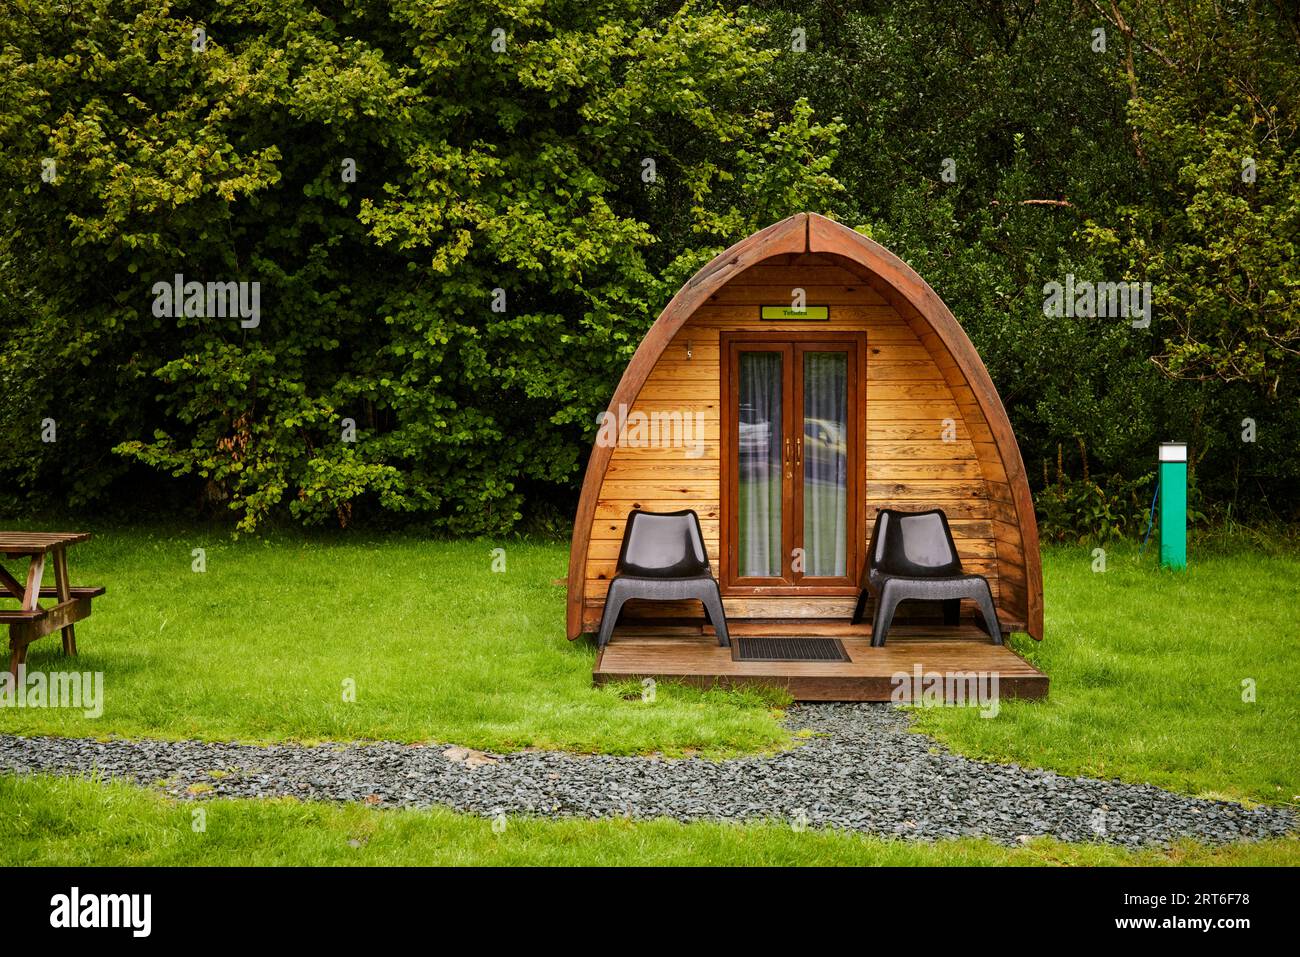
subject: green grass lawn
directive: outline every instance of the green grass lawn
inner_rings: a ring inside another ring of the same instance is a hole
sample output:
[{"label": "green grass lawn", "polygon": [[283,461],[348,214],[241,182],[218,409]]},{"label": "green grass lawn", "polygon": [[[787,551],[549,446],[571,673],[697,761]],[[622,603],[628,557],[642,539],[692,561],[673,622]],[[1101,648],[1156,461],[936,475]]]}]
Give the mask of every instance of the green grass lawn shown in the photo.
[{"label": "green grass lawn", "polygon": [[[778,700],[769,695],[660,686],[653,704],[624,688],[592,688],[590,645],[565,641],[563,617],[566,546],[556,543],[431,541],[408,535],[381,537],[295,533],[235,542],[222,532],[94,528],[96,539],[69,552],[74,582],[109,586],[90,620],[80,625],[78,669],[105,671],[105,714],[90,720],[77,711],[0,709],[0,732],[254,740],[390,739],[453,742],[493,751],[537,747],[618,753],[723,754],[774,749],[787,743]],[[1146,781],[1193,793],[1289,803],[1300,790],[1296,606],[1300,597],[1300,559],[1290,556],[1255,557],[1253,552],[1194,554],[1187,574],[1162,573],[1130,551],[1112,550],[1107,573],[1095,575],[1086,549],[1056,549],[1046,553],[1047,641],[1029,649],[1053,681],[1047,702],[1006,702],[993,720],[961,708],[917,711],[919,726],[964,753],[1079,773]],[[34,645],[28,667],[51,670],[66,667],[53,636]],[[506,572],[493,573],[491,548],[506,547]],[[207,572],[190,570],[195,547],[206,548]],[[1255,680],[1257,701],[1242,702],[1241,681]],[[356,702],[343,700],[349,682],[356,684]]]},{"label": "green grass lawn", "polygon": [[[1092,555],[1084,549],[1048,550],[1044,556],[1046,639],[1039,644],[1022,637],[1014,645],[1052,678],[1047,701],[1005,703],[996,720],[981,719],[974,711],[951,708],[917,709],[917,727],[965,754],[1091,776],[1120,778],[1202,795],[1300,805],[1300,558],[1246,552],[1191,556],[1189,569],[1179,573],[1156,569],[1151,549],[1140,561],[1135,548],[1110,549],[1105,573],[1092,572]],[[1243,681],[1253,681],[1254,701],[1243,700]]]},{"label": "green grass lawn", "polygon": [[[567,573],[567,551],[562,545],[505,541],[437,542],[410,536],[381,538],[288,534],[269,541],[231,540],[227,533],[103,530],[68,553],[73,581],[109,586],[88,621],[78,626],[78,669],[105,672],[105,715],[91,720],[74,711],[0,709],[0,730],[22,733],[259,740],[387,739],[449,741],[497,751],[534,747],[622,753],[761,750],[784,742],[769,696],[663,688],[652,705],[623,699],[628,689],[592,687],[593,647],[565,640],[564,587],[552,583]],[[59,669],[66,662],[53,635],[31,646],[28,669]],[[192,572],[192,548],[206,549],[206,573]],[[505,572],[493,572],[492,548],[505,547]],[[344,688],[355,686],[355,702],[344,701]]]},{"label": "green grass lawn", "polygon": [[[93,866],[130,865],[862,865],[1294,865],[1300,862],[1300,840],[1293,838],[1212,849],[1190,843],[1135,853],[1100,845],[1073,845],[1042,839],[1014,849],[970,839],[932,843],[902,841],[831,831],[794,832],[788,824],[681,824],[669,821],[507,819],[504,831],[494,833],[490,820],[441,810],[376,810],[361,806],[275,801],[218,800],[196,804],[179,803],[123,784],[100,784],[81,779],[0,777],[0,865]],[[205,811],[204,831],[195,832],[194,810]]]}]

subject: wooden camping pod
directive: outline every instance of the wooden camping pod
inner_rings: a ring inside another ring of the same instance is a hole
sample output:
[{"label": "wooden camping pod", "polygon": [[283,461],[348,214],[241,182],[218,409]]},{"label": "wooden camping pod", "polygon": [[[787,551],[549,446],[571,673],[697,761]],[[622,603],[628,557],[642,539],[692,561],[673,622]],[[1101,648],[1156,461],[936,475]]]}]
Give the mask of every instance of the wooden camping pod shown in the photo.
[{"label": "wooden camping pod", "polygon": [[[849,617],[872,523],[879,507],[946,510],[965,566],[989,577],[1002,623],[1041,639],[1043,630],[1042,580],[1036,520],[1023,462],[1005,410],[979,355],[952,313],[926,282],[902,260],[868,238],[818,214],[800,213],[767,227],[726,250],[698,272],[670,301],[640,344],[612,396],[608,414],[690,414],[704,427],[690,453],[656,444],[596,442],[587,465],[572,538],[566,620],[570,639],[597,628],[627,514],[635,508],[657,511],[691,508],[698,513],[729,617],[822,619]],[[849,414],[848,570],[844,581],[759,583],[739,578],[735,567],[734,412],[734,353],[737,341],[758,348],[768,339],[784,348],[817,348],[807,343],[847,342],[853,372]],[[827,307],[816,322],[795,316],[763,318],[763,308],[792,304],[792,290],[802,290],[808,307]],[[655,606],[644,614],[699,616],[699,609]]]}]

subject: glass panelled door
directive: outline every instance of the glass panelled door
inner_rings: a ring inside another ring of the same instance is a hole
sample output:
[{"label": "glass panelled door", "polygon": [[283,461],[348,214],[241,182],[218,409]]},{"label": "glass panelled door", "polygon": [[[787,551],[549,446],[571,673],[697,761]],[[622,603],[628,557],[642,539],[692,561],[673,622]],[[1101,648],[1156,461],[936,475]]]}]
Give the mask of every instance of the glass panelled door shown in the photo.
[{"label": "glass panelled door", "polygon": [[848,512],[848,430],[848,352],[841,347],[801,348],[800,383],[800,443],[796,452],[802,473],[797,488],[801,506],[804,577],[841,578],[847,576]]},{"label": "glass panelled door", "polygon": [[837,587],[856,584],[856,542],[860,499],[857,398],[858,339],[854,336],[830,334],[812,341],[728,336],[724,372],[727,431],[724,564],[725,583],[738,588],[771,589],[818,586]]},{"label": "glass panelled door", "polygon": [[788,451],[783,414],[787,396],[786,377],[790,357],[788,348],[746,349],[738,354],[736,440],[738,526],[736,532],[738,577],[758,579],[782,578],[785,570],[784,553],[786,508],[783,470]]}]

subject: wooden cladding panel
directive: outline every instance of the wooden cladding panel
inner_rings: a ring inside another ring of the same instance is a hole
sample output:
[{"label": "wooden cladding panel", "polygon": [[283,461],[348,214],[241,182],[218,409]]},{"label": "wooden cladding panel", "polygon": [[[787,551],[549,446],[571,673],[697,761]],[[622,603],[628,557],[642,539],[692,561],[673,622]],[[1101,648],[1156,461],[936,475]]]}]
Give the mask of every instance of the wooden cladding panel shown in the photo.
[{"label": "wooden cladding panel", "polygon": [[875,362],[868,364],[867,376],[870,383],[877,385],[894,381],[920,382],[931,381],[943,381],[942,373],[933,363],[926,360],[908,359],[890,360],[888,352],[878,353]]},{"label": "wooden cladding panel", "polygon": [[[965,534],[959,528],[953,528],[954,539],[964,562],[980,559],[994,560],[997,556],[995,551],[996,545],[995,540],[985,534],[975,537]],[[609,536],[598,538],[593,536],[588,551],[588,565],[608,566],[611,574],[620,549],[621,534],[617,537]],[[704,530],[706,545],[711,540],[716,543],[717,539],[716,527],[710,536],[709,530]],[[989,523],[976,521],[976,529],[987,528]],[[710,548],[711,563],[716,567],[717,562],[712,553],[714,549]]]},{"label": "wooden cladding panel", "polygon": [[944,378],[971,434],[975,457],[985,482],[989,513],[996,521],[1001,533],[994,541],[997,573],[1002,586],[1000,600],[1016,619],[1023,622],[1028,619],[1027,573],[1023,539],[1016,513],[1016,499],[1001,452],[983,412],[979,401],[960,368],[942,340],[914,308],[905,305],[899,310],[932,357],[936,368]]},{"label": "wooden cladding panel", "polygon": [[[706,378],[702,376],[695,379],[660,379],[652,377],[643,388],[633,408],[684,408],[689,405],[693,410],[708,402],[708,396],[718,397],[719,381],[718,377]],[[868,376],[869,387],[876,403],[896,403],[912,405],[938,403],[950,414],[961,411],[964,407],[953,402],[950,390],[941,378],[930,381],[909,381],[887,380],[872,382]],[[942,415],[936,420],[934,431],[937,436],[942,430]]]},{"label": "wooden cladding panel", "polygon": [[892,318],[897,315],[889,304],[874,290],[860,280],[845,282],[814,282],[804,277],[803,270],[797,268],[786,271],[786,281],[744,282],[732,281],[722,288],[702,306],[700,312],[710,309],[722,309],[739,306],[780,305],[793,305],[796,289],[804,289],[804,302],[808,305],[841,305],[849,312],[856,310],[879,310],[881,314]]},{"label": "wooden cladding panel", "polygon": [[[757,264],[736,277],[724,288],[731,290],[752,286],[778,287],[787,291],[787,295],[781,298],[789,299],[788,290],[796,287],[823,286],[847,286],[860,287],[864,285],[862,278],[850,270],[820,259],[797,264],[772,261]],[[884,304],[884,299],[877,295],[872,301]]]}]

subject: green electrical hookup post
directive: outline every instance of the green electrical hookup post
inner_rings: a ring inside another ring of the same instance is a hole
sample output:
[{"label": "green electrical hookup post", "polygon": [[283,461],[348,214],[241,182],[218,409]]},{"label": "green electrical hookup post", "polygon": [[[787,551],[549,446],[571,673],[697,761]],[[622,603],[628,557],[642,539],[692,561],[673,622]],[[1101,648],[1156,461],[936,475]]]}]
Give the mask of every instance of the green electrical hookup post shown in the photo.
[{"label": "green electrical hookup post", "polygon": [[1187,452],[1186,442],[1166,442],[1161,444],[1159,452],[1159,472],[1160,494],[1159,512],[1160,522],[1160,564],[1164,567],[1182,569],[1186,567]]}]

